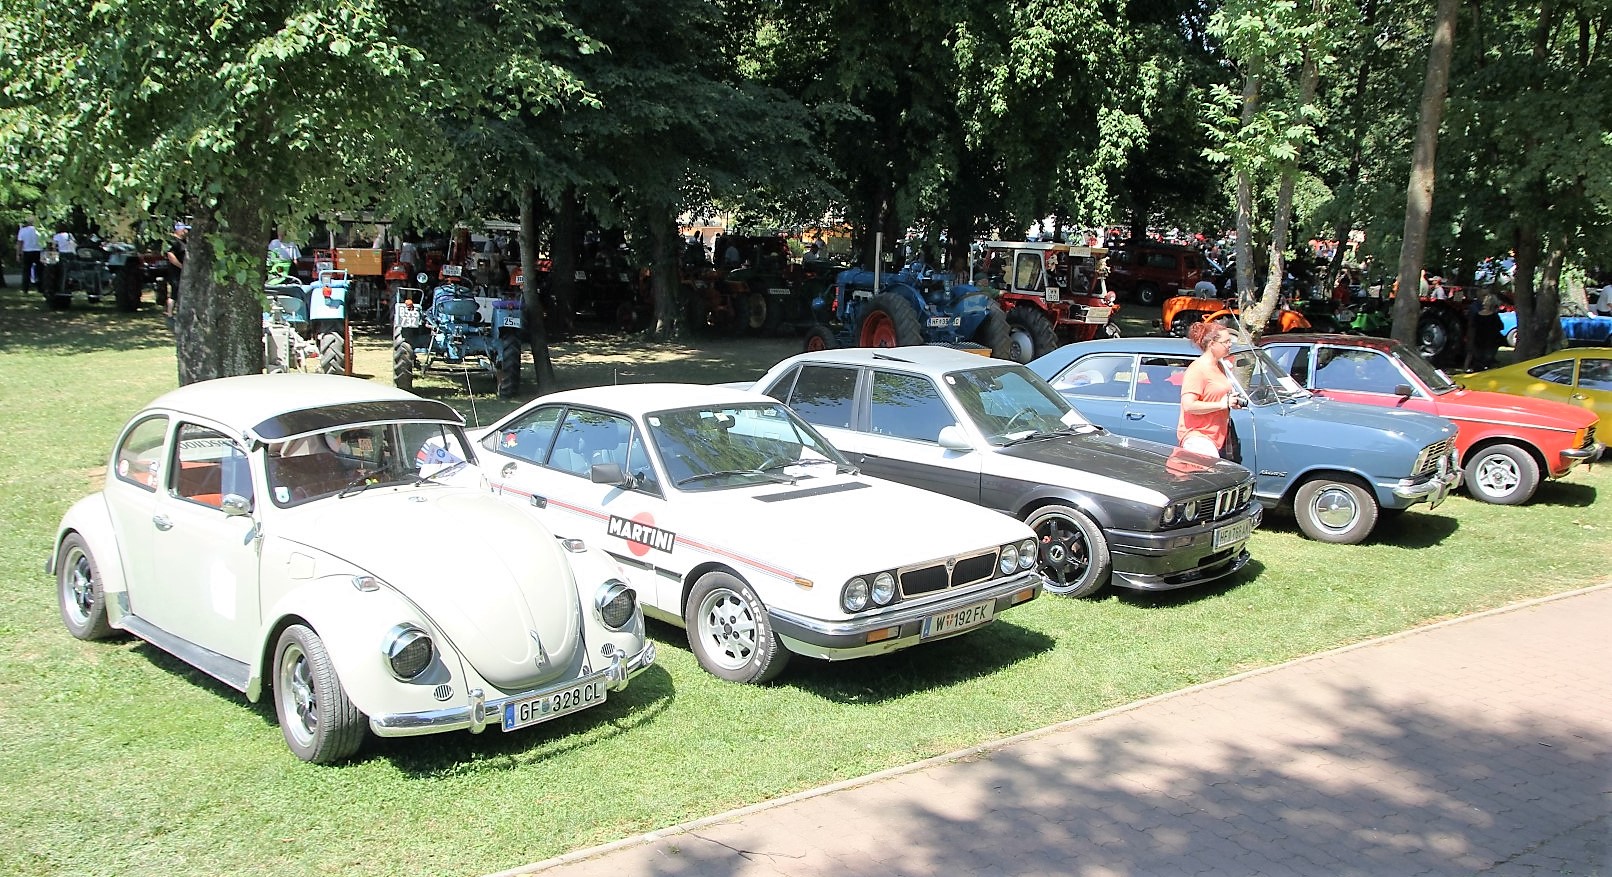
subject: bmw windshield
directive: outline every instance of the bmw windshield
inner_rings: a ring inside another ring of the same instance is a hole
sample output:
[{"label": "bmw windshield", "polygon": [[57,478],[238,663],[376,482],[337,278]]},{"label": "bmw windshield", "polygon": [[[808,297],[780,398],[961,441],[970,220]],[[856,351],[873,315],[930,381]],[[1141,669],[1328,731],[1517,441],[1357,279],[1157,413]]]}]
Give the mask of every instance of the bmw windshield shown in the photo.
[{"label": "bmw windshield", "polygon": [[1079,432],[1096,431],[1095,427],[1042,379],[1022,365],[1005,365],[964,370],[946,374],[944,380],[969,418],[993,445],[1001,446],[1027,440]]}]

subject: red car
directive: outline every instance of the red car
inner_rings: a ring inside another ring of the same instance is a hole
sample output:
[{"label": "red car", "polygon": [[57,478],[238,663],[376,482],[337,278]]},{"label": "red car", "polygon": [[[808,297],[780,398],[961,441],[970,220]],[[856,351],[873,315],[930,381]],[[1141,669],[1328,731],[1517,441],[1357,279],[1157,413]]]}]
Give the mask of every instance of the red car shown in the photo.
[{"label": "red car", "polygon": [[1331,398],[1357,403],[1400,408],[1441,416],[1457,424],[1456,448],[1464,470],[1466,487],[1474,498],[1491,503],[1511,505],[1525,503],[1535,492],[1542,477],[1561,478],[1579,463],[1598,458],[1603,448],[1596,438],[1596,418],[1592,412],[1559,402],[1465,389],[1393,339],[1351,335],[1287,334],[1259,341],[1273,360],[1301,385]]}]

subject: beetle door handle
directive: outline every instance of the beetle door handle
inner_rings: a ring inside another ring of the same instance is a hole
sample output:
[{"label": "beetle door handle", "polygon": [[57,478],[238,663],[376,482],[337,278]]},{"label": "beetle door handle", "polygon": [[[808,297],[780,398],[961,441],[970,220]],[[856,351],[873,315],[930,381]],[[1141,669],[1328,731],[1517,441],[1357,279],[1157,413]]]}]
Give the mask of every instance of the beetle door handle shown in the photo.
[{"label": "beetle door handle", "polygon": [[165,514],[158,514],[152,517],[152,521],[158,530],[162,531],[166,531],[171,529],[173,525],[172,521]]}]

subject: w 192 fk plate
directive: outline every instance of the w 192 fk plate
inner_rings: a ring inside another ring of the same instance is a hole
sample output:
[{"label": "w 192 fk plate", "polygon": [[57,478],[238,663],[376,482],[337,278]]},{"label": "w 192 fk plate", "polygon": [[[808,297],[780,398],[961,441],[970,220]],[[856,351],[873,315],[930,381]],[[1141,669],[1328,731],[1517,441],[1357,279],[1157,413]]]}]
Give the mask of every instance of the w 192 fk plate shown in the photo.
[{"label": "w 192 fk plate", "polygon": [[929,616],[924,620],[920,638],[930,638],[960,631],[989,622],[994,616],[995,603],[993,599]]}]

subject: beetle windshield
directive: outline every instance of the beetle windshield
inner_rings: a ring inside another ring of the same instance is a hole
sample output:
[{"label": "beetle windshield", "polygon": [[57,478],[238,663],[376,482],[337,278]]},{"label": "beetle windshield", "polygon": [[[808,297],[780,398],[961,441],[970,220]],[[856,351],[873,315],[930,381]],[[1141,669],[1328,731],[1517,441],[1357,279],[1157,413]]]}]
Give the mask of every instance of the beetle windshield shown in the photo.
[{"label": "beetle windshield", "polygon": [[1060,395],[1038,376],[1022,365],[1005,365],[970,369],[948,373],[945,380],[969,418],[994,446],[1040,436],[1048,436],[1095,429]]},{"label": "beetle windshield", "polygon": [[329,496],[345,496],[371,487],[418,483],[473,461],[463,431],[458,426],[439,422],[392,422],[353,425],[297,436],[265,445],[266,471],[270,494],[276,505],[286,507]]},{"label": "beetle windshield", "polygon": [[1273,362],[1265,351],[1257,348],[1246,348],[1235,352],[1227,360],[1227,371],[1239,385],[1250,402],[1255,405],[1266,405],[1287,401],[1309,398],[1310,394]]},{"label": "beetle windshield", "polygon": [[672,485],[683,491],[698,491],[774,482],[792,482],[798,479],[855,470],[836,449],[781,403],[759,403],[724,406],[704,406],[658,412],[645,416],[645,424]]}]

